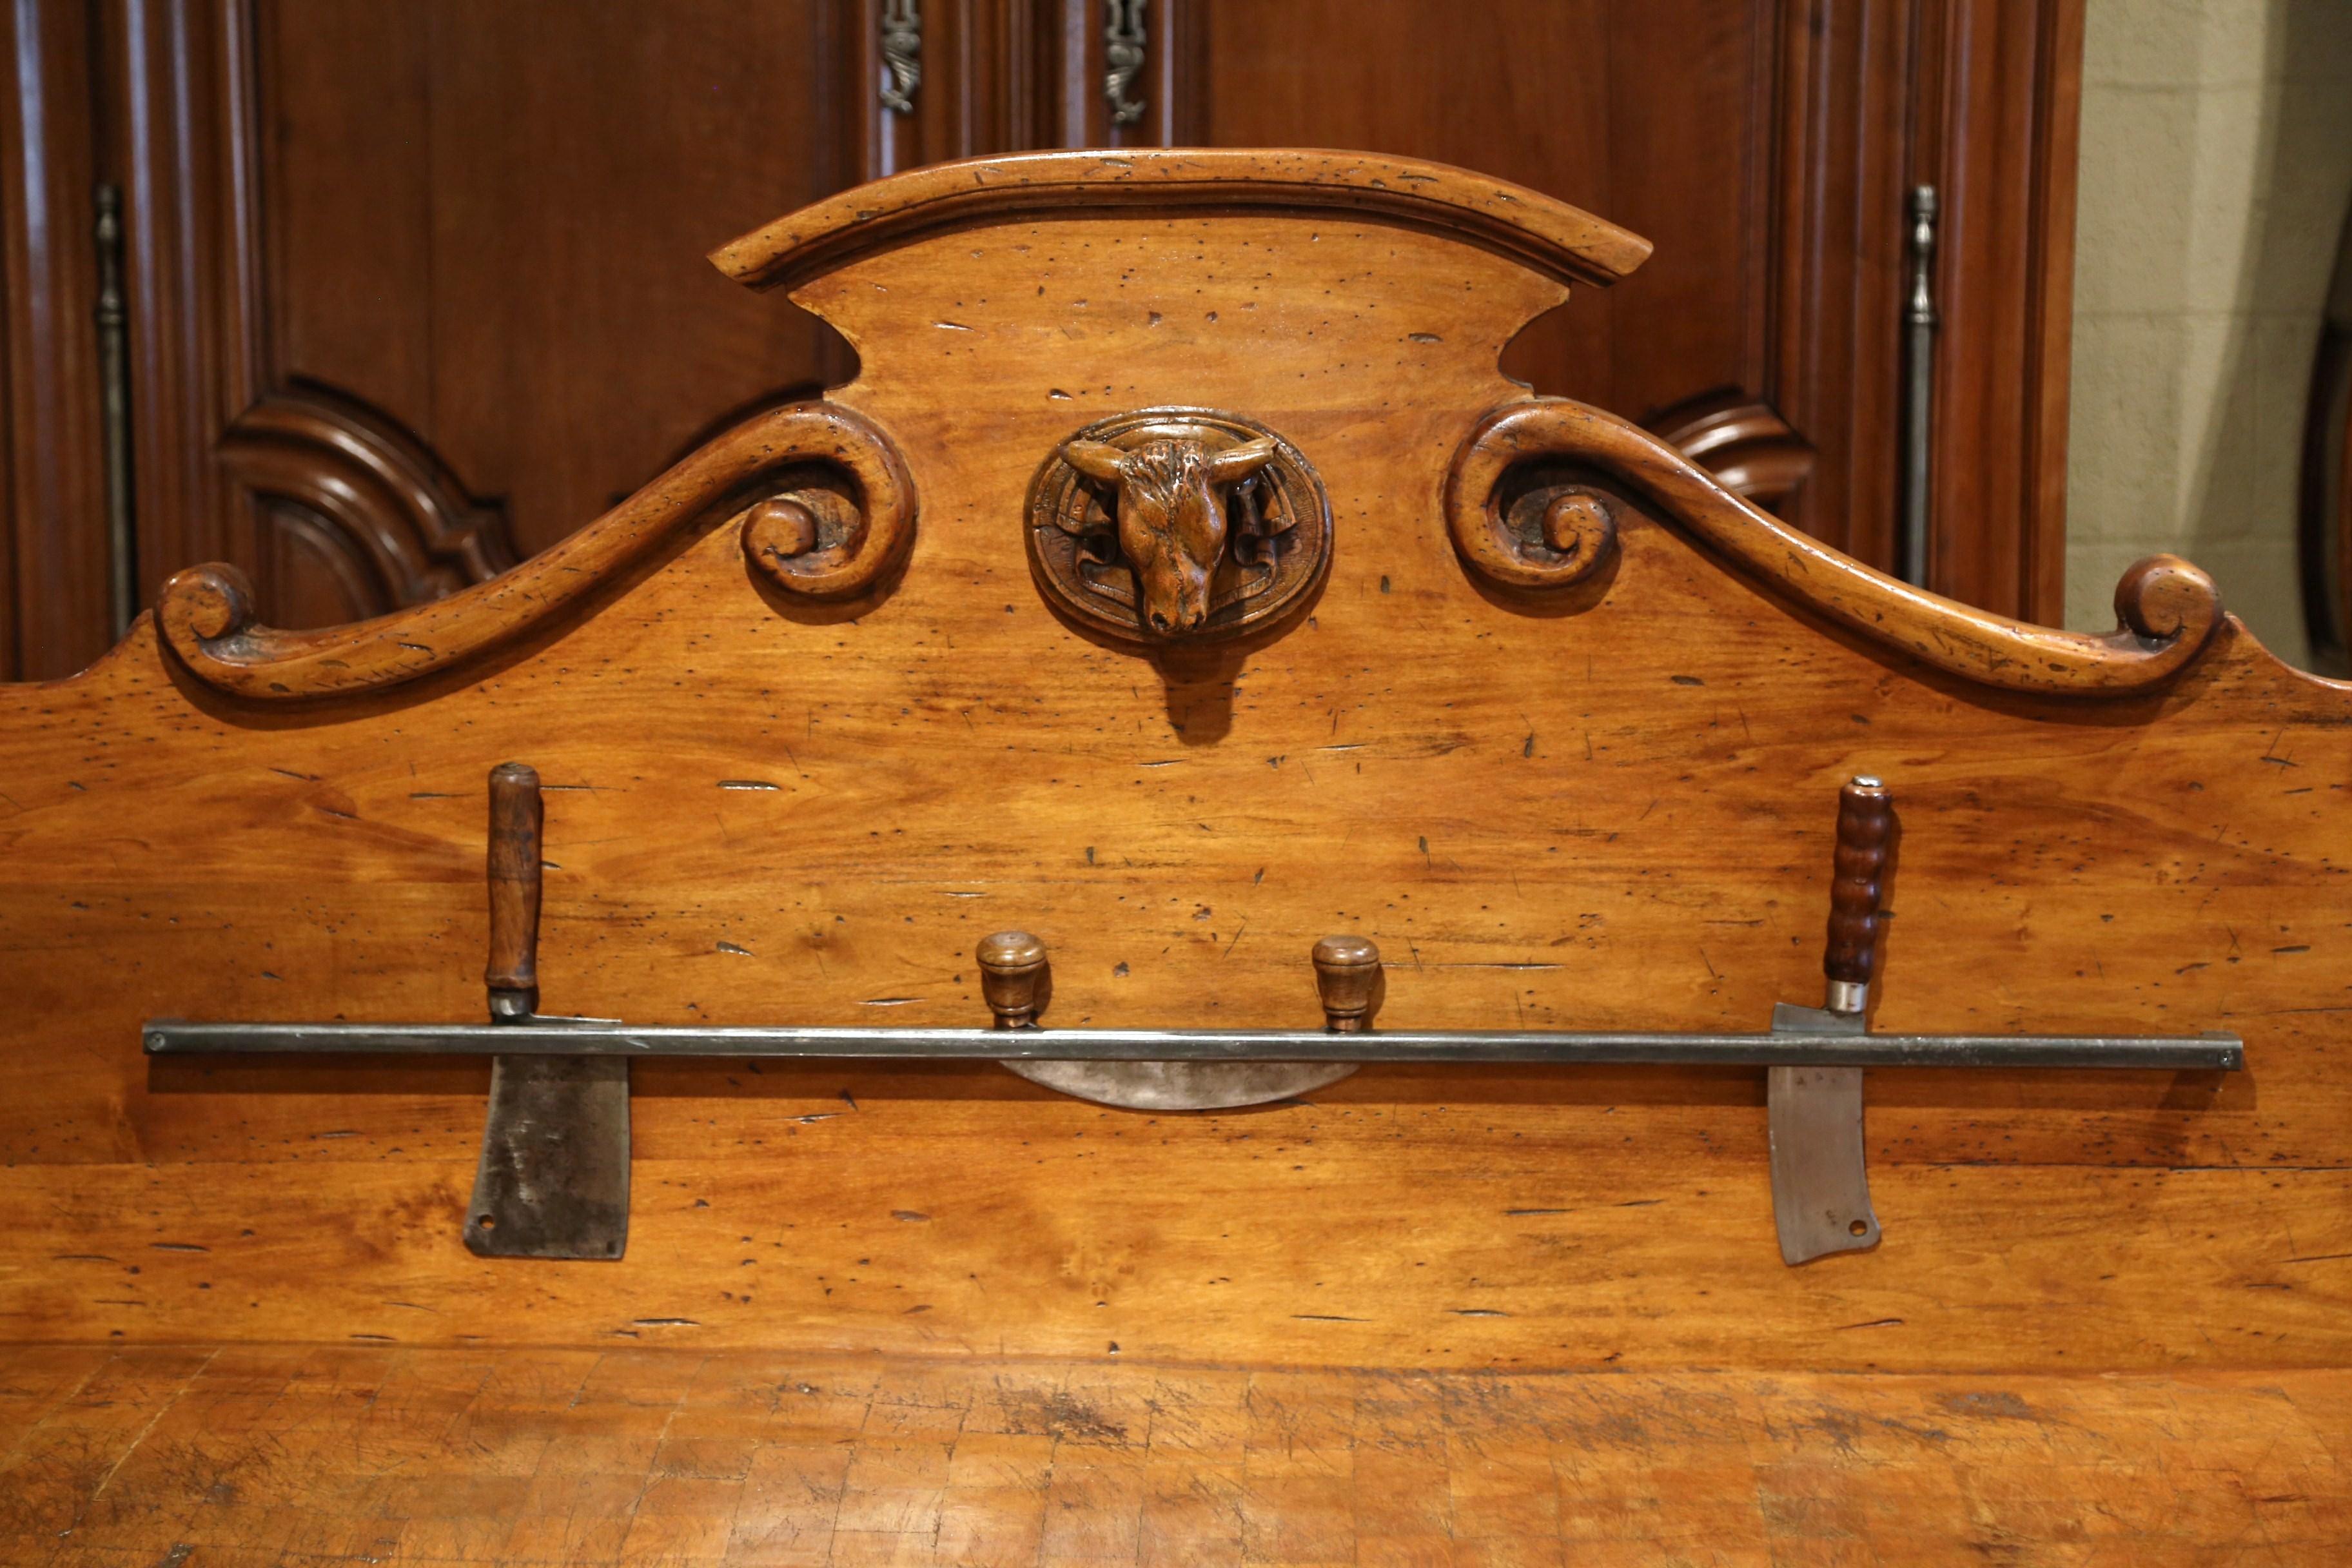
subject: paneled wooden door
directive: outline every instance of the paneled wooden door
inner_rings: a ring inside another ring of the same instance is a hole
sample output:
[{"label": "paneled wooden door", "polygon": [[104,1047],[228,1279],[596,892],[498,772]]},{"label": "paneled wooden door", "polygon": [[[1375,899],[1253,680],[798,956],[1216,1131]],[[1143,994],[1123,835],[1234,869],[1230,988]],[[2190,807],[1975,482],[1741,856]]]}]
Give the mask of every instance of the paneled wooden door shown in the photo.
[{"label": "paneled wooden door", "polygon": [[851,372],[847,348],[785,301],[737,289],[701,260],[705,247],[835,188],[940,158],[1051,145],[1306,144],[1406,153],[1491,171],[1587,206],[1654,239],[1654,258],[1613,292],[1587,290],[1512,348],[1514,374],[1643,421],[1808,531],[1884,566],[1895,554],[1906,190],[1924,181],[1944,191],[1932,584],[1963,598],[2046,621],[2058,608],[2079,0],[19,0],[1,19],[21,91],[0,117],[6,275],[6,552],[0,674],[39,678],[79,668],[112,639],[94,191],[119,188],[134,597],[199,559],[243,564],[277,625],[352,619],[451,590],[553,542],[725,422]]}]

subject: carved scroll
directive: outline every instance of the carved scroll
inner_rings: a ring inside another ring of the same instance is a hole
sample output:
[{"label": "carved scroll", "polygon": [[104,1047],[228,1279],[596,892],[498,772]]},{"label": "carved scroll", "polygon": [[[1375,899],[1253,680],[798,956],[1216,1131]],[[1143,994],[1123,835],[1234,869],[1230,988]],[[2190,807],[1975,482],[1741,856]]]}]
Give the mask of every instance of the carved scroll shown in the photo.
[{"label": "carved scroll", "polygon": [[1569,531],[1553,542],[1550,513],[1565,504],[1559,497],[1547,503],[1541,539],[1531,536],[1524,496],[1515,504],[1506,477],[1524,465],[1578,465],[1622,481],[1654,503],[1675,522],[1769,589],[1860,633],[1952,674],[2006,689],[2050,693],[2116,694],[2149,689],[2174,677],[2196,658],[2223,618],[2218,589],[2202,570],[2172,555],[2151,556],[2129,568],[2116,589],[2118,630],[2105,636],[2043,628],[1976,609],[1889,578],[1774,520],[1730,492],[1684,456],[1623,420],[1572,401],[1544,399],[1508,404],[1481,418],[1456,454],[1448,477],[1445,508],[1449,530],[1465,563],[1498,583],[1521,587],[1560,586],[1591,575],[1604,544],[1596,530]]},{"label": "carved scroll", "polygon": [[[165,583],[155,611],[161,637],[196,679],[239,698],[287,700],[379,689],[448,669],[542,624],[721,505],[737,504],[748,557],[782,589],[812,597],[844,598],[870,590],[902,559],[911,542],[916,507],[912,485],[892,443],[862,417],[835,405],[804,403],[758,416],[700,448],[618,507],[558,544],[499,576],[435,602],[368,621],[310,631],[287,631],[257,623],[251,585],[236,567],[216,563],[186,569]],[[839,468],[855,483],[855,500],[816,483],[785,487],[786,469]],[[760,497],[763,479],[780,487]]]}]

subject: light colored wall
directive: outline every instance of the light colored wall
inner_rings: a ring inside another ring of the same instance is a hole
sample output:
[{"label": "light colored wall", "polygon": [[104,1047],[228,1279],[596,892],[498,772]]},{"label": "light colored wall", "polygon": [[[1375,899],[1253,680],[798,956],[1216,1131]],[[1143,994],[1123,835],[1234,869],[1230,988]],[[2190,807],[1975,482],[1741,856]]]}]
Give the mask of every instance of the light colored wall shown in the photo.
[{"label": "light colored wall", "polygon": [[2352,0],[2088,0],[2083,100],[2068,499],[2068,624],[2109,630],[2113,585],[2129,562],[2159,549],[2186,555],[2215,574],[2226,604],[2286,659],[2307,658],[2295,564],[2295,497],[2305,403],[2321,312],[2352,192]]}]

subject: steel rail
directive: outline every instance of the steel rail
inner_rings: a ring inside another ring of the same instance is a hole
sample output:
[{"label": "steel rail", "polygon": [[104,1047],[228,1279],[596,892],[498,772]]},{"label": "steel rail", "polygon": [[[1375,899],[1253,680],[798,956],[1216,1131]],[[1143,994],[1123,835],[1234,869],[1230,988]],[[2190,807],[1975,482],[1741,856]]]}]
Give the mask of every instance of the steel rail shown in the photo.
[{"label": "steel rail", "polygon": [[404,1024],[205,1022],[156,1019],[142,1031],[147,1054],[324,1054],[876,1059],[1423,1063],[1781,1067],[2084,1068],[2231,1071],[2242,1068],[2242,1041],[2224,1033],[2191,1037],[1862,1034],[1796,1031],[1739,1034],[1581,1031],[1386,1031],[1366,1032],[1068,1028],[829,1027],[629,1026],[603,1020]]}]

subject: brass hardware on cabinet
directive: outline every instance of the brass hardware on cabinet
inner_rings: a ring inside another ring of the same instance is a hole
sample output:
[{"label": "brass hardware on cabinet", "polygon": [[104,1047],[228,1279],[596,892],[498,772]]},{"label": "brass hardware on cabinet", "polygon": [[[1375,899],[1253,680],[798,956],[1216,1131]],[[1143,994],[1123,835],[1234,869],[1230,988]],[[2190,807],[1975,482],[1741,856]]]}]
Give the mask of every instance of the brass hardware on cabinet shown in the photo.
[{"label": "brass hardware on cabinet", "polygon": [[1137,123],[1143,117],[1148,104],[1141,96],[1129,97],[1129,91],[1144,69],[1147,58],[1145,0],[1106,0],[1105,96],[1110,109],[1110,122],[1114,127]]},{"label": "brass hardware on cabinet", "polygon": [[1905,374],[1903,445],[1900,460],[1902,507],[1901,560],[1897,574],[1915,585],[1926,586],[1928,580],[1931,512],[1932,412],[1937,315],[1933,289],[1938,213],[1937,188],[1923,184],[1912,189],[1909,205],[1910,287],[1905,310]]},{"label": "brass hardware on cabinet", "polygon": [[884,0],[878,21],[882,61],[886,76],[879,97],[884,109],[901,114],[912,114],[914,108],[913,95],[921,82],[921,21],[919,0]]}]

